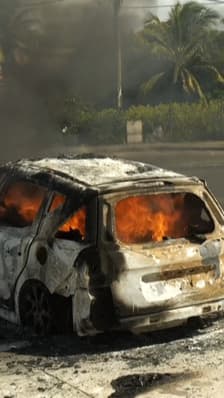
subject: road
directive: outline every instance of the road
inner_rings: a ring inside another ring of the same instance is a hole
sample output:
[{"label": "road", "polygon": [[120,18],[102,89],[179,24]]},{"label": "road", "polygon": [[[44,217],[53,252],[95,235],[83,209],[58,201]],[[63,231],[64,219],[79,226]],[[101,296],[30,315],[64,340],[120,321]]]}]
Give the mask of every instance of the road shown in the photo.
[{"label": "road", "polygon": [[203,324],[185,327],[143,336],[132,336],[128,334],[112,334],[86,339],[79,339],[75,336],[55,336],[48,339],[38,339],[14,335],[12,340],[8,337],[2,338],[0,346],[0,398],[62,398],[135,398],[177,398],[181,397],[192,398],[223,398],[224,382],[224,368],[223,364],[224,350],[224,319],[219,319],[208,325]]},{"label": "road", "polygon": [[123,152],[117,150],[116,155],[129,159],[141,161],[150,163],[182,173],[189,175],[194,175],[206,180],[209,186],[222,203],[224,206],[224,186],[223,182],[224,178],[224,150],[193,150],[168,150],[160,149],[162,150],[134,151]]}]

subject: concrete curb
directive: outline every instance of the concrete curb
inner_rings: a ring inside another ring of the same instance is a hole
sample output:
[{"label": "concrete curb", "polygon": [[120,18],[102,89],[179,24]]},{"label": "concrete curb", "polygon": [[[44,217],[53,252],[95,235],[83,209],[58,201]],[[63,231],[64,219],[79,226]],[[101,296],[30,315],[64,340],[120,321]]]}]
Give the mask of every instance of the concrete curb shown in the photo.
[{"label": "concrete curb", "polygon": [[154,143],[132,144],[113,145],[93,146],[84,145],[70,146],[63,146],[63,145],[58,148],[53,148],[53,150],[57,150],[62,153],[64,152],[83,153],[97,153],[126,152],[131,151],[129,152],[137,151],[135,152],[148,151],[179,151],[177,150],[186,151],[224,151],[224,141],[210,141],[206,142],[200,142],[166,143]]}]

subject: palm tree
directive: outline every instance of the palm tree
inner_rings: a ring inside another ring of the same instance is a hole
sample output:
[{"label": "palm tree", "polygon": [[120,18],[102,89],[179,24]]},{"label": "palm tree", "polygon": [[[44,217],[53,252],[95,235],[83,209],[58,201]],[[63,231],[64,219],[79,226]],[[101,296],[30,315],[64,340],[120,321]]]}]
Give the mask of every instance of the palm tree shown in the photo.
[{"label": "palm tree", "polygon": [[224,84],[224,78],[215,66],[210,63],[208,54],[207,39],[210,29],[221,20],[220,15],[214,11],[198,3],[192,1],[184,4],[177,3],[172,9],[166,22],[162,21],[157,17],[152,14],[146,23],[145,28],[141,34],[145,42],[149,45],[151,50],[156,56],[160,57],[166,66],[166,70],[162,70],[158,73],[152,76],[142,87],[145,94],[151,91],[162,80],[172,79],[168,82],[175,88],[181,87],[187,94],[195,95],[206,102],[206,94],[199,76],[206,74]]}]

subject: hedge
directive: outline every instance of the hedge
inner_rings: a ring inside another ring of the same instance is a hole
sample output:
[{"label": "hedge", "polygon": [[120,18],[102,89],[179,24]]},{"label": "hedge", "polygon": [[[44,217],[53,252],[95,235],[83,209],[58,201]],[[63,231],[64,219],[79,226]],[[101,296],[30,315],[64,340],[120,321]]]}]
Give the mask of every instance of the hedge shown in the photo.
[{"label": "hedge", "polygon": [[182,141],[205,140],[213,140],[224,139],[224,101],[214,101],[206,105],[201,103],[187,104],[180,104],[176,103],[168,105],[160,105],[155,107],[145,106],[131,107],[126,113],[126,118],[134,120],[140,119],[143,121],[144,129],[144,136],[146,141],[153,139],[154,132],[160,127],[163,132],[163,137],[159,139],[166,141]]},{"label": "hedge", "polygon": [[[207,105],[200,103],[195,103],[191,104],[185,103],[162,104],[154,107],[150,106],[133,106],[124,111],[119,111],[115,109],[107,109],[97,112],[81,112],[79,120],[76,119],[77,132],[80,143],[97,144],[123,144],[126,140],[126,124],[127,120],[137,120],[141,119],[143,122],[144,136],[144,140],[148,142],[157,140],[169,142],[191,141],[202,140],[220,140],[224,139],[224,101],[212,101]],[[158,130],[163,133],[158,137],[156,133]]]}]

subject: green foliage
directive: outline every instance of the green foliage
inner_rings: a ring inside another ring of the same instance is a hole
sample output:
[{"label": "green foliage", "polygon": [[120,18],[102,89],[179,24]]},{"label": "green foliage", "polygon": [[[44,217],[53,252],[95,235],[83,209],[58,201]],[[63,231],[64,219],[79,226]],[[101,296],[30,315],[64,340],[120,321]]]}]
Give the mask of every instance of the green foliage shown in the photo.
[{"label": "green foliage", "polygon": [[60,120],[59,125],[61,132],[66,127],[65,135],[74,134],[78,136],[81,143],[86,143],[90,145],[117,144],[121,144],[125,142],[125,114],[112,108],[107,109],[97,112],[76,102],[71,103],[66,101],[58,120]]},{"label": "green foliage", "polygon": [[[202,103],[188,103],[180,104],[176,103],[170,104],[162,104],[154,107],[150,106],[132,106],[127,110],[122,112],[112,108],[103,110],[99,112],[91,110],[84,110],[70,114],[70,121],[67,113],[67,119],[70,133],[75,133],[78,137],[79,143],[93,145],[102,145],[123,144],[126,140],[126,122],[129,120],[142,120],[144,128],[144,141],[149,143],[158,139],[155,134],[159,129],[163,134],[159,138],[159,141],[172,142],[210,140],[220,140],[224,139],[224,101],[211,101],[208,107]],[[75,129],[71,126],[75,125]]]},{"label": "green foliage", "polygon": [[188,95],[190,99],[197,97],[206,102],[207,100],[206,95],[201,78],[206,73],[210,80],[212,79],[222,84],[224,83],[223,77],[209,56],[209,50],[212,46],[212,38],[209,34],[214,24],[221,20],[220,14],[194,1],[191,1],[184,4],[177,3],[171,10],[167,21],[162,21],[157,17],[152,15],[146,23],[145,28],[141,34],[142,37],[149,49],[157,57],[169,64],[167,68],[152,76],[149,79],[143,86],[143,90],[144,94],[151,91],[164,77],[164,73],[169,74],[168,87],[173,85],[175,88],[170,99],[172,103],[174,94],[181,88]]},{"label": "green foliage", "polygon": [[109,108],[111,109],[106,109],[91,115],[93,116],[91,122],[88,126],[88,130],[86,129],[83,137],[85,141],[89,144],[120,144],[125,143],[125,114],[115,109]]},{"label": "green foliage", "polygon": [[163,132],[163,136],[162,140],[169,142],[174,141],[221,140],[224,139],[224,101],[211,101],[207,107],[203,103],[183,104],[176,103],[159,105],[155,107],[145,106],[131,107],[126,113],[126,118],[135,120],[142,119],[144,126],[144,133],[145,141],[153,141],[153,134],[159,127]]}]

